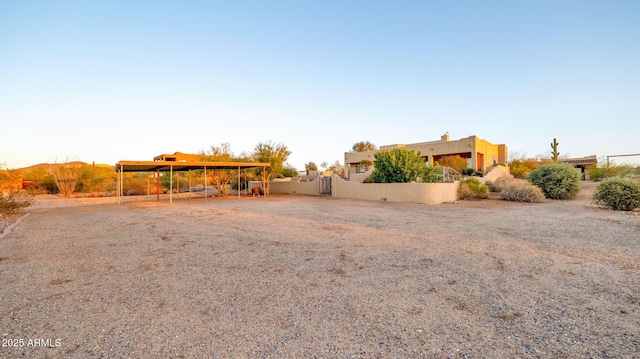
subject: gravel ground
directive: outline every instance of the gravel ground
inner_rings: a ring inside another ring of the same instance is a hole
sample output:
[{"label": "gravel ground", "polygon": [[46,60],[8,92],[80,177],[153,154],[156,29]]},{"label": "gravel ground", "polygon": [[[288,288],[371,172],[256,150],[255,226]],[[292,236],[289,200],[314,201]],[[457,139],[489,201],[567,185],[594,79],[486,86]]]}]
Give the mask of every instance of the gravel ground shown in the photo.
[{"label": "gravel ground", "polygon": [[525,204],[494,200],[436,205],[397,204],[299,196],[274,196],[267,198],[178,199],[173,204],[131,200],[119,207],[112,199],[63,199],[39,195],[27,215],[0,242],[0,357],[57,358],[193,358],[516,358],[640,358],[640,212],[612,212],[589,205],[588,197],[594,186],[585,182],[583,194],[574,201]]}]

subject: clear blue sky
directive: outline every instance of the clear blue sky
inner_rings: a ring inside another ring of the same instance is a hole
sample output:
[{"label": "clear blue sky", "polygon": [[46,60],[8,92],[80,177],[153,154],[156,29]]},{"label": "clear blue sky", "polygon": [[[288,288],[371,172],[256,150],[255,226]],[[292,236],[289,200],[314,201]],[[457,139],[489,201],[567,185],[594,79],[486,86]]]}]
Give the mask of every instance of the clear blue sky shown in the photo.
[{"label": "clear blue sky", "polygon": [[555,1],[157,1],[42,1],[4,0],[0,4],[0,162],[11,168],[70,159],[111,164],[121,160],[150,160],[159,153],[197,152],[227,141],[235,153],[249,152],[261,141],[283,142],[293,152],[288,161],[300,170],[306,162],[343,161],[343,155],[356,141],[367,140],[379,145],[437,140],[446,131],[455,139],[476,135],[494,143],[507,143],[511,152],[533,156],[549,152],[554,136],[559,140],[561,155],[580,156],[640,153],[640,1]]}]

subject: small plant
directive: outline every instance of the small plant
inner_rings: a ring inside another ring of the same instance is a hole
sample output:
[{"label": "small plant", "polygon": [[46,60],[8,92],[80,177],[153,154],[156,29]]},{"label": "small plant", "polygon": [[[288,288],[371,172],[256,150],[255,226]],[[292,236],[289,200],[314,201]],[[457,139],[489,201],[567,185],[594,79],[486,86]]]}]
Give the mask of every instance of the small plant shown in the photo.
[{"label": "small plant", "polygon": [[476,171],[472,168],[466,168],[461,171],[462,175],[468,176],[472,176],[476,174],[475,173]]},{"label": "small plant", "polygon": [[33,203],[33,197],[24,191],[10,191],[5,193],[0,193],[0,214],[5,214],[19,212],[23,208],[27,207]]},{"label": "small plant", "polygon": [[488,187],[480,182],[477,178],[469,178],[461,181],[458,191],[459,199],[468,200],[486,198],[488,197]]},{"label": "small plant", "polygon": [[640,183],[634,181],[629,179],[621,178],[609,178],[603,180],[597,187],[592,199],[594,203],[610,207],[615,210],[619,210],[630,211],[636,208],[640,207]]},{"label": "small plant", "polygon": [[511,182],[504,187],[500,193],[500,197],[504,200],[524,202],[538,203],[544,201],[545,197],[541,189],[536,186],[524,181],[519,181],[515,182]]},{"label": "small plant", "polygon": [[541,188],[546,198],[563,200],[575,198],[580,190],[580,174],[573,166],[561,163],[553,163],[540,166],[526,176],[526,179],[533,184]]}]

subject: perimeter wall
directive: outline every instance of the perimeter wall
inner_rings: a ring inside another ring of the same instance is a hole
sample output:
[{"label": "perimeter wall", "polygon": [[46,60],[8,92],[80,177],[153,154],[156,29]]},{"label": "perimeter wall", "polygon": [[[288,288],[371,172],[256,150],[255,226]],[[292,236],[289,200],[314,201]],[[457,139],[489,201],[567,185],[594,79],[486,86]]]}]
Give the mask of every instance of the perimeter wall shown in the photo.
[{"label": "perimeter wall", "polygon": [[332,177],[332,197],[337,198],[367,200],[408,203],[437,204],[458,200],[457,190],[459,186],[459,182],[449,183],[363,183],[355,181],[346,181],[336,176]]},{"label": "perimeter wall", "polygon": [[269,187],[270,193],[289,194],[311,195],[316,196],[320,196],[320,186],[317,178],[312,181],[308,182],[302,182],[295,180],[285,180],[287,181],[275,180],[270,182]]},{"label": "perimeter wall", "polygon": [[[333,175],[331,186],[331,197],[335,198],[409,203],[436,204],[458,200],[457,190],[460,182],[448,183],[364,183],[356,181],[345,181],[337,175]],[[288,181],[272,181],[270,184],[270,192],[282,194],[299,194],[319,196],[321,192],[318,179],[310,182]]]}]

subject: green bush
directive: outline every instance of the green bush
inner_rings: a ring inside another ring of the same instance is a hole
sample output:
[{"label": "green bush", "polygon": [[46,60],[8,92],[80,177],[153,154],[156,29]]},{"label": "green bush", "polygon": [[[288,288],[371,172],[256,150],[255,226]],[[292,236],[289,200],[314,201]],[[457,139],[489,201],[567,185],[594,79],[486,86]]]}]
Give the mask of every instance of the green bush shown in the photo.
[{"label": "green bush", "polygon": [[435,183],[441,181],[443,173],[443,168],[439,166],[435,167],[429,166],[430,165],[425,165],[423,169],[423,171],[420,175],[419,180],[424,183]]},{"label": "green bush", "polygon": [[416,181],[418,177],[424,173],[426,166],[419,151],[417,152],[408,148],[393,148],[393,149],[380,151],[374,154],[375,162],[374,160],[375,167],[370,176],[373,181],[377,183],[399,183],[412,182]]},{"label": "green bush", "polygon": [[540,166],[527,175],[526,179],[533,184],[541,188],[546,198],[553,199],[563,200],[575,198],[580,190],[580,174],[574,167],[568,164],[560,163],[553,163]]},{"label": "green bush", "polygon": [[473,176],[476,172],[473,168],[464,168],[461,172],[462,175],[469,176]]},{"label": "green bush", "polygon": [[615,210],[619,210],[630,211],[636,208],[640,207],[640,183],[634,181],[629,179],[621,178],[608,178],[599,183],[593,196],[592,201],[597,204],[608,206]]},{"label": "green bush", "polygon": [[536,203],[543,202],[545,198],[544,194],[540,188],[527,182],[521,181],[513,182],[508,184],[504,187],[500,193],[500,197],[504,200],[524,202],[529,202]]},{"label": "green bush", "polygon": [[487,198],[489,190],[487,186],[483,184],[476,178],[469,178],[461,181],[458,191],[459,199],[469,200],[474,199]]},{"label": "green bush", "polygon": [[22,209],[32,204],[33,197],[28,194],[24,191],[10,191],[2,194],[0,191],[0,214],[11,213],[19,212]]}]

